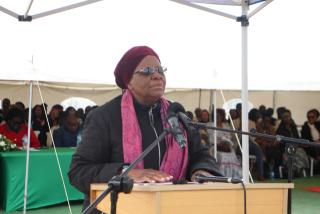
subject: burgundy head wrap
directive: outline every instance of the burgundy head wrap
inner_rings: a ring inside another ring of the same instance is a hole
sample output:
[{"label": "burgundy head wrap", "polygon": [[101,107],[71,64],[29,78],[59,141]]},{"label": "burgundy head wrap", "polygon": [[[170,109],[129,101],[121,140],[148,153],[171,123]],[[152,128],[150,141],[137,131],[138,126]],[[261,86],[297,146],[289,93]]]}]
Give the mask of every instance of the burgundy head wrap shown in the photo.
[{"label": "burgundy head wrap", "polygon": [[160,60],[159,57],[155,51],[149,47],[145,46],[137,46],[128,50],[123,56],[118,63],[116,67],[114,72],[116,83],[119,87],[123,89],[127,89],[127,86],[130,81],[133,74],[135,70],[138,65],[145,57],[149,55],[154,56]]}]

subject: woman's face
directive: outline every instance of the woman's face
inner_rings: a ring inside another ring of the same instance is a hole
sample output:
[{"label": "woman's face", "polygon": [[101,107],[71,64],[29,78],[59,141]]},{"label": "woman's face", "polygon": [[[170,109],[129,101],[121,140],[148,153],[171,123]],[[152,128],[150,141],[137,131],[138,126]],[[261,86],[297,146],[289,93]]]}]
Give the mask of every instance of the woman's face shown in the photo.
[{"label": "woman's face", "polygon": [[35,108],[35,112],[34,112],[36,117],[41,117],[42,113],[42,110],[40,106],[38,106]]},{"label": "woman's face", "polygon": [[20,117],[13,117],[12,119],[8,120],[8,124],[9,128],[10,129],[15,132],[19,132],[20,129],[22,124],[23,124],[23,122]]},{"label": "woman's face", "polygon": [[57,119],[59,117],[59,113],[60,113],[58,109],[54,108],[53,108],[50,113],[50,115],[52,119]]},{"label": "woman's face", "polygon": [[314,124],[317,120],[317,117],[315,113],[313,112],[309,112],[311,113],[308,113],[307,117],[308,121],[310,124]]},{"label": "woman's face", "polygon": [[283,112],[283,120],[285,124],[291,124],[291,114],[289,112],[285,112],[284,114]]},{"label": "woman's face", "polygon": [[223,113],[222,113],[218,111],[217,112],[216,116],[217,124],[221,124],[222,123],[224,118],[222,117],[224,117]]},{"label": "woman's face", "polygon": [[209,122],[209,116],[208,112],[204,111],[202,111],[201,116],[201,121],[205,123],[208,122]]},{"label": "woman's face", "polygon": [[[128,88],[132,93],[139,103],[147,105],[151,105],[155,103],[161,96],[163,96],[166,84],[166,79],[164,73],[160,74],[159,72],[155,72],[151,74],[147,75],[140,72],[133,73],[133,75],[128,85]],[[139,64],[135,70],[138,71],[144,68],[149,67],[155,67],[160,66],[159,60],[154,56],[146,56]]]}]

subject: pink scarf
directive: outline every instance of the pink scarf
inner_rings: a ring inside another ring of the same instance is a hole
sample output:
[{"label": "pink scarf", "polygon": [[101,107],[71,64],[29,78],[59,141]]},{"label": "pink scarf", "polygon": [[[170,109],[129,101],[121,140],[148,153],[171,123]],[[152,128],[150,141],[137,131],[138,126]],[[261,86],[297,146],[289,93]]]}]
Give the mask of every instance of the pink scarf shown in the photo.
[{"label": "pink scarf", "polygon": [[[131,92],[128,90],[126,90],[122,97],[121,104],[122,126],[122,134],[123,154],[125,163],[132,163],[142,152],[142,138],[138,120],[136,114],[133,103],[133,98]],[[186,172],[188,157],[188,142],[184,149],[181,149],[172,134],[168,134],[165,138],[166,144],[166,150],[159,170],[165,172],[173,176],[175,180],[184,178]],[[168,129],[169,125],[166,121],[166,114],[169,103],[164,97],[161,97],[161,115],[163,127]],[[143,162],[140,162],[136,168],[141,169],[145,168]],[[186,135],[186,131],[184,129],[184,135],[187,139]]]}]

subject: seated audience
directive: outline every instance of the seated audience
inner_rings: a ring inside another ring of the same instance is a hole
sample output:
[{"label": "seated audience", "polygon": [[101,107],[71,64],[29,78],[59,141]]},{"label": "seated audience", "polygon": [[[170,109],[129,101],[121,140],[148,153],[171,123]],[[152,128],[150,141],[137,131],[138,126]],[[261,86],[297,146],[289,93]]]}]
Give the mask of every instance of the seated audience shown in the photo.
[{"label": "seated audience", "polygon": [[82,125],[85,119],[85,114],[83,109],[81,108],[79,108],[76,112],[76,114],[78,118],[79,124]]},{"label": "seated audience", "polygon": [[[233,141],[233,137],[231,133],[227,132],[220,131],[216,131],[217,137],[217,160],[220,171],[224,176],[231,177],[235,177],[242,178],[242,170],[240,160],[236,157],[236,152],[237,145]],[[225,113],[224,109],[216,109],[217,113],[217,122],[216,126],[219,128],[230,129],[230,128],[226,120]],[[210,148],[214,148],[214,143],[215,133],[213,129],[207,130],[209,136]],[[213,154],[213,149],[210,149],[212,156]]]},{"label": "seated audience", "polygon": [[23,102],[19,101],[17,101],[14,106],[19,109],[23,111],[25,111],[25,106]]},{"label": "seated audience", "polygon": [[40,105],[35,105],[32,110],[31,121],[33,130],[39,132],[38,137],[39,140],[42,147],[46,147],[47,146],[46,141],[47,143],[47,133],[49,130],[49,128],[46,120],[44,108]]},{"label": "seated audience", "polygon": [[277,130],[282,120],[283,114],[286,109],[285,107],[278,107],[276,110],[277,114],[277,118],[275,122],[275,129]]},{"label": "seated audience", "polygon": [[201,115],[202,109],[199,107],[197,107],[194,111],[195,115],[194,122],[199,122],[201,119]]},{"label": "seated audience", "polygon": [[[282,163],[282,154],[280,148],[280,144],[278,141],[274,141],[268,140],[264,138],[256,138],[256,142],[260,145],[269,168],[269,175],[272,179],[272,175],[271,172],[274,172],[274,176],[277,178],[280,176],[278,168]],[[276,131],[273,125],[272,118],[269,116],[264,116],[263,120],[261,125],[257,127],[257,132],[270,135],[276,135]]]},{"label": "seated audience", "polygon": [[[307,120],[302,127],[301,132],[301,138],[306,139],[312,142],[320,143],[320,121],[318,121],[319,117],[319,111],[315,109],[312,109],[307,112]],[[308,147],[310,148],[306,148],[308,155],[312,157],[318,161],[320,161],[320,149],[318,148],[312,147]]]},{"label": "seated audience", "polygon": [[[24,112],[17,108],[11,108],[8,113],[6,119],[6,123],[0,125],[0,134],[4,135],[19,147],[23,147],[23,141],[27,140],[28,132],[28,127],[25,123],[24,118],[25,120]],[[40,147],[40,143],[32,129],[31,128],[30,137],[30,147],[38,148]]]},{"label": "seated audience", "polygon": [[231,126],[231,119],[233,121],[234,120],[238,117],[236,109],[230,109],[229,111],[228,122]]},{"label": "seated audience", "polygon": [[0,111],[0,124],[4,121],[3,112],[1,108]]},{"label": "seated audience", "polygon": [[49,124],[52,130],[53,127],[59,127],[61,122],[60,119],[60,115],[62,111],[63,113],[63,107],[61,105],[57,104],[55,105],[51,108],[51,111],[50,111],[48,116]]},{"label": "seated audience", "polygon": [[9,98],[4,98],[2,101],[2,106],[1,104],[2,108],[2,113],[3,119],[2,123],[4,123],[6,119],[6,117],[8,113],[10,108],[11,102]]},{"label": "seated audience", "polygon": [[[207,129],[205,128],[199,128],[200,138],[201,136],[201,142],[202,144],[207,146],[209,145],[209,141]],[[205,124],[209,123],[209,121],[210,115],[208,110],[204,109],[202,111],[201,109],[201,114],[199,120],[200,123],[207,123]]]},{"label": "seated audience", "polygon": [[54,142],[56,147],[75,147],[80,143],[81,131],[79,127],[79,124],[77,116],[73,114],[70,114],[66,116],[66,120],[64,124],[59,128],[55,130],[54,131],[53,136]]},{"label": "seated audience", "polygon": [[[250,155],[254,155],[256,158],[256,166],[258,175],[257,176],[257,180],[262,181],[264,181],[265,180],[264,175],[264,157],[263,152],[260,146],[256,141],[256,138],[251,136],[249,138],[249,153]],[[260,110],[253,108],[255,109],[250,110],[249,115],[249,131],[254,133],[257,132],[257,127],[261,127],[262,117],[259,111]]]},{"label": "seated audience", "polygon": [[85,109],[85,119],[87,117],[89,113],[92,109],[92,106],[87,106]]},{"label": "seated audience", "polygon": [[[298,132],[297,127],[293,119],[292,119],[290,110],[286,109],[283,113],[282,115],[282,119],[277,130],[277,134],[280,135],[293,138],[300,138]],[[293,157],[293,168],[296,173],[297,174],[301,174],[304,168],[305,169],[309,168],[309,162],[307,154],[305,150],[302,146],[300,146],[296,148],[296,152],[294,156]],[[288,156],[285,151],[285,143],[282,142],[280,145],[280,148],[283,154],[283,162],[284,166],[288,166]]]}]

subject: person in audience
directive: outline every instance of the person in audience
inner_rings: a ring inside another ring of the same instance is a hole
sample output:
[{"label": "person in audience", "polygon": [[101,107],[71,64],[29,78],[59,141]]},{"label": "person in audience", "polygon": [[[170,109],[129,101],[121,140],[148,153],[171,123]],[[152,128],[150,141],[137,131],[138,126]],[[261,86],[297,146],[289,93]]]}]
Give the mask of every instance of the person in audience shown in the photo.
[{"label": "person in audience", "polygon": [[[260,146],[266,159],[267,164],[269,168],[269,174],[270,178],[274,178],[272,176],[274,175],[275,179],[280,177],[279,172],[279,166],[281,166],[282,162],[282,154],[280,148],[279,142],[274,140],[274,141],[269,140],[264,138],[259,138],[259,137],[254,140],[260,145]],[[261,125],[257,128],[257,132],[260,133],[271,135],[276,135],[276,131],[273,124],[272,123],[272,119],[269,115],[268,112],[265,117],[264,117]],[[275,174],[271,174],[272,172]]]},{"label": "person in audience", "polygon": [[64,111],[66,112],[66,116],[67,116],[71,114],[76,115],[77,113],[76,109],[74,107],[70,106]]},{"label": "person in audience", "polygon": [[[209,139],[208,132],[206,128],[200,128],[198,129],[200,134],[201,139],[201,143],[206,146],[209,146]],[[204,109],[203,110],[202,108],[201,113],[199,120],[200,123],[204,123],[208,124],[210,121],[209,122],[210,115],[208,110]]]},{"label": "person in audience", "polygon": [[3,113],[2,109],[1,108],[0,111],[0,123],[1,125],[4,120]]},{"label": "person in audience", "polygon": [[275,125],[275,129],[277,130],[282,120],[283,114],[286,109],[285,107],[278,107],[276,111],[277,111],[277,119]]},{"label": "person in audience", "polygon": [[267,119],[270,120],[270,125],[273,126],[273,127],[276,131],[276,118],[273,117],[274,111],[274,109],[272,108],[267,108],[264,116],[265,117],[269,118]]},{"label": "person in audience", "polygon": [[259,108],[259,113],[260,113],[262,117],[266,114],[266,111],[267,109],[265,105],[260,105]]},{"label": "person in audience", "polygon": [[56,147],[75,147],[79,144],[81,143],[81,138],[80,140],[81,134],[81,130],[79,127],[79,123],[78,118],[77,116],[73,114],[69,114],[66,118],[65,124],[61,127],[55,130],[54,129],[53,136],[54,142]]},{"label": "person in audience", "polygon": [[[312,142],[320,143],[320,121],[318,120],[319,116],[319,111],[316,109],[312,109],[307,112],[307,120],[302,127],[301,132],[301,138],[306,139]],[[315,147],[308,147],[307,149],[306,147],[307,153],[308,155],[312,157],[318,161],[320,161],[320,149]]]},{"label": "person in audience", "polygon": [[230,109],[229,111],[229,115],[230,117],[228,119],[229,125],[231,122],[231,120],[234,120],[238,117],[236,109]]},{"label": "person in audience", "polygon": [[72,115],[76,116],[76,109],[74,107],[70,106],[68,107],[67,107],[65,111],[61,112],[60,116],[60,120],[61,122],[60,126],[64,126],[65,125],[67,116]]},{"label": "person in audience", "polygon": [[[216,141],[217,139],[217,160],[221,174],[228,177],[233,177],[242,178],[242,170],[240,160],[237,158],[236,153],[237,144],[234,143],[232,134],[229,132],[220,131],[216,131],[217,136]],[[218,128],[231,129],[226,120],[225,109],[216,109],[217,115],[217,121],[216,125]],[[213,155],[214,149],[214,142],[215,134],[214,130],[208,130],[210,146],[211,155]]]},{"label": "person in audience", "polygon": [[[52,133],[62,125],[61,116],[63,112],[63,106],[59,104],[55,104],[51,109],[48,115],[49,126],[51,130],[51,134]],[[47,140],[46,145],[49,147],[53,146],[52,145],[52,141],[51,135],[48,135],[49,132],[47,132]]]},{"label": "person in audience", "polygon": [[[6,118],[6,123],[0,125],[0,134],[4,135],[19,147],[23,147],[23,141],[27,142],[28,138],[28,127],[25,123],[24,118],[25,120],[24,112],[19,109],[15,107],[14,107],[9,110],[9,111]],[[40,147],[40,143],[32,129],[31,128],[30,137],[30,147],[38,148]]]},{"label": "person in audience", "polygon": [[186,111],[186,116],[188,116],[192,122],[194,120],[194,116],[192,112],[193,111]]},{"label": "person in audience", "polygon": [[[18,101],[14,104],[14,108],[15,107],[23,111],[24,113],[25,111],[25,106],[23,102],[19,101]],[[27,118],[25,113],[25,117],[24,121],[27,122],[28,120],[28,118]]]},{"label": "person in audience", "polygon": [[[282,115],[282,120],[277,130],[277,134],[280,135],[287,137],[296,138],[300,138],[298,132],[297,127],[291,115],[291,111],[287,109],[285,109]],[[300,146],[296,148],[296,152],[294,156],[293,157],[293,169],[295,170],[296,174],[301,175],[302,171],[309,168],[309,162],[307,154],[305,150],[302,146]],[[281,142],[280,147],[281,150],[283,154],[283,163],[287,168],[288,166],[288,156],[286,152],[285,154],[285,143]]]},{"label": "person in audience", "polygon": [[9,111],[11,104],[11,102],[9,98],[4,98],[2,101],[2,112],[4,120],[5,122],[6,118],[6,117]]},{"label": "person in audience", "polygon": [[78,116],[79,124],[82,125],[85,119],[85,117],[84,110],[81,108],[79,108],[76,112],[77,118]]},{"label": "person in audience", "polygon": [[[133,162],[163,131],[169,125],[166,121],[167,112],[170,102],[163,96],[166,84],[165,69],[161,66],[159,57],[151,48],[144,46],[137,46],[126,52],[119,62],[115,70],[116,83],[123,90],[123,94],[92,111],[86,119],[82,135],[82,142],[78,147],[73,157],[68,175],[71,184],[86,194],[84,206],[88,206],[89,200],[90,183],[106,183],[115,175],[125,170],[125,165]],[[137,167],[129,172],[128,176],[132,178],[134,182],[146,182],[151,183],[185,179],[195,180],[195,174],[220,175],[215,161],[210,155],[207,148],[202,146],[199,141],[195,142],[193,135],[198,134],[190,130],[183,130],[184,135],[187,140],[186,147],[182,150],[172,134],[168,134],[165,139],[154,148]]]},{"label": "person in audience", "polygon": [[200,107],[197,107],[194,111],[195,115],[194,122],[199,122],[201,120],[201,116],[202,110]]},{"label": "person in audience", "polygon": [[57,104],[53,106],[52,107],[49,113],[48,117],[50,128],[57,127],[61,126],[60,125],[60,115],[62,111],[63,113],[63,107],[59,104]]},{"label": "person in audience", "polygon": [[48,112],[48,104],[46,103],[42,103],[41,106],[42,107],[45,114]]},{"label": "person in audience", "polygon": [[25,120],[27,124],[29,120],[29,108],[27,108],[29,107],[25,108],[24,112],[25,116]]},{"label": "person in audience", "polygon": [[[254,155],[256,158],[256,166],[258,175],[257,176],[257,180],[262,181],[266,180],[265,179],[264,174],[264,157],[263,152],[260,146],[256,141],[256,137],[250,136],[249,137],[249,153],[250,155]],[[261,127],[262,117],[258,109],[256,109],[254,108],[249,111],[249,131],[253,133],[257,132],[257,127]]]},{"label": "person in audience", "polygon": [[[250,155],[254,155],[256,158],[255,165],[256,163],[257,173],[257,180],[259,181],[263,181],[265,180],[264,173],[264,166],[263,168],[264,162],[263,163],[264,159],[263,153],[260,147],[255,141],[255,137],[250,136],[249,139],[249,153]],[[252,109],[249,113],[248,130],[252,132],[256,132],[257,128],[256,129],[256,124],[260,125],[261,119],[262,121],[261,116],[258,110],[256,109]],[[234,120],[233,121],[234,126],[236,130],[242,130],[242,118],[241,114],[242,110],[242,105],[243,104],[239,103],[236,106],[236,110],[238,117]],[[238,139],[239,139],[241,143],[242,137],[238,135]],[[237,153],[241,152],[239,148]]]},{"label": "person in audience", "polygon": [[89,113],[92,109],[92,107],[91,106],[87,106],[85,109],[85,119],[87,117]]},{"label": "person in audience", "polygon": [[45,112],[42,106],[40,105],[35,105],[32,110],[32,112],[31,121],[33,130],[38,132],[38,138],[42,147],[46,147],[47,145],[47,133],[49,130],[49,129],[45,115]]},{"label": "person in audience", "polygon": [[19,109],[23,111],[25,111],[25,106],[23,102],[19,101],[17,101],[14,106]]},{"label": "person in audience", "polygon": [[242,109],[241,111],[242,107],[242,105],[243,104],[239,103],[237,104],[236,105],[236,113],[237,117],[232,121],[235,129],[238,130],[242,129],[241,128],[241,123],[242,111],[241,113]]}]

